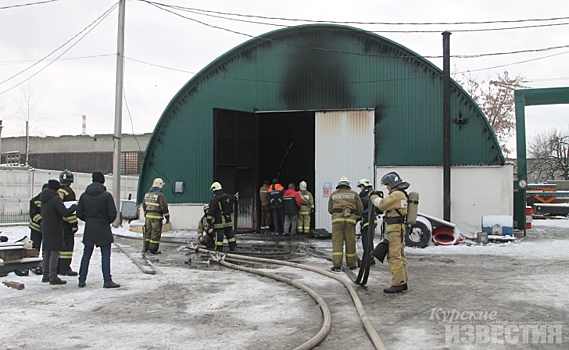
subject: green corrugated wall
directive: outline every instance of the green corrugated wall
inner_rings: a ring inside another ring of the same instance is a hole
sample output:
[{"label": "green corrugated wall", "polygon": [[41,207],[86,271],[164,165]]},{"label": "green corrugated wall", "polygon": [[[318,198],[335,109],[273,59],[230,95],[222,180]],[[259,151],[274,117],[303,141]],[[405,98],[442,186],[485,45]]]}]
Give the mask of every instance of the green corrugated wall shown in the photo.
[{"label": "green corrugated wall", "polygon": [[[246,42],[218,58],[193,77],[172,100],[163,113],[148,144],[140,177],[138,202],[150,186],[153,179],[160,176],[172,187],[176,180],[186,183],[186,193],[175,197],[172,191],[165,191],[170,203],[196,203],[208,201],[210,197],[209,188],[213,175],[213,108],[219,108],[251,112],[260,111],[320,110],[366,108],[376,108],[376,165],[420,166],[442,165],[443,143],[442,128],[442,72],[435,65],[413,52],[383,37],[351,27],[332,25],[304,25],[271,32]],[[451,90],[451,161],[453,165],[503,165],[504,159],[494,133],[477,105],[454,81]]]}]

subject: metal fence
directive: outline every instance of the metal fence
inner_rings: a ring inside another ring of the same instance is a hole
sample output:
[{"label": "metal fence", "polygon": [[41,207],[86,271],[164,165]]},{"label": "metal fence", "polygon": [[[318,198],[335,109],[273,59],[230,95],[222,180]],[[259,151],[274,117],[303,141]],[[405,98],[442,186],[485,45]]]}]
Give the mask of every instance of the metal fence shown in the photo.
[{"label": "metal fence", "polygon": [[[35,168],[57,170],[67,169],[73,172],[78,172],[91,173],[94,171],[100,171],[105,174],[114,173],[113,168],[113,152],[63,152],[59,153],[30,153],[28,160],[29,165]],[[139,174],[144,152],[132,151],[121,153],[121,175],[135,175]],[[19,164],[25,164],[25,154],[19,154]],[[1,163],[8,160],[6,154],[0,155],[0,159],[3,159]]]},{"label": "metal fence", "polygon": [[29,222],[29,213],[27,212],[0,212],[0,224],[13,223],[25,223]]}]

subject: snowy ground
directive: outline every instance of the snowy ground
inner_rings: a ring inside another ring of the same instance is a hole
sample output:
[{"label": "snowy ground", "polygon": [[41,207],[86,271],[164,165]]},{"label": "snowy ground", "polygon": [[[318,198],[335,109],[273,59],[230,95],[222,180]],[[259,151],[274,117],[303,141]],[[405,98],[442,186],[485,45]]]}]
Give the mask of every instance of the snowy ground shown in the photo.
[{"label": "snowy ground", "polygon": [[[301,291],[281,282],[216,265],[189,266],[182,263],[187,254],[177,244],[162,244],[164,254],[154,261],[160,273],[153,275],[143,274],[128,257],[115,247],[112,252],[112,271],[114,280],[122,286],[117,289],[103,289],[98,250],[93,256],[86,288],[77,288],[77,278],[67,277],[68,285],[52,286],[41,282],[41,276],[18,277],[12,273],[0,280],[25,282],[25,290],[15,290],[0,284],[0,349],[288,349],[297,347],[318,332],[322,319],[320,310],[313,300]],[[358,288],[358,294],[373,325],[389,349],[569,349],[569,220],[535,220],[527,235],[512,243],[465,246],[430,246],[424,249],[407,249],[410,275],[410,290],[402,295],[386,295],[380,291],[390,283],[388,266],[373,265],[367,289]],[[318,349],[373,349],[346,290],[340,283],[318,274],[290,267],[266,265],[259,268],[307,284],[324,298],[332,312],[332,330]],[[506,323],[521,331],[542,325],[555,337],[507,339],[498,334],[495,338],[484,337],[483,331],[491,324],[500,326]],[[451,313],[478,312],[493,315],[491,320],[461,320],[450,322],[443,316]],[[293,261],[328,270],[331,262],[309,255],[300,255]],[[311,240],[304,238],[290,243],[311,246],[328,253],[332,250],[330,240]],[[9,226],[0,228],[13,242],[30,232],[26,226]],[[140,241],[118,237],[117,242],[134,255],[140,250]],[[163,236],[195,241],[195,232],[173,231]],[[72,266],[77,271],[82,251],[81,237],[78,233]],[[262,235],[238,236],[238,242],[267,240]],[[120,236],[139,237],[124,227],[114,230]],[[469,337],[467,327],[474,323],[480,327],[473,338]]]}]

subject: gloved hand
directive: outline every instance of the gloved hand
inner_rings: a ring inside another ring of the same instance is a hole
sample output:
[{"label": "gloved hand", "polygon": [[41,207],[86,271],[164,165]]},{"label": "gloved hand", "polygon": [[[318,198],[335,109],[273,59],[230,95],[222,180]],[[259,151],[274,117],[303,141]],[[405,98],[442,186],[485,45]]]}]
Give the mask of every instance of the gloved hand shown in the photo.
[{"label": "gloved hand", "polygon": [[312,214],[315,213],[315,208],[313,207],[311,207],[311,212]]},{"label": "gloved hand", "polygon": [[380,198],[384,198],[384,196],[383,191],[379,190],[374,190],[369,193],[370,198],[372,195],[376,195],[380,197]]},{"label": "gloved hand", "polygon": [[165,218],[165,222],[166,224],[170,223],[170,216],[166,216]]}]

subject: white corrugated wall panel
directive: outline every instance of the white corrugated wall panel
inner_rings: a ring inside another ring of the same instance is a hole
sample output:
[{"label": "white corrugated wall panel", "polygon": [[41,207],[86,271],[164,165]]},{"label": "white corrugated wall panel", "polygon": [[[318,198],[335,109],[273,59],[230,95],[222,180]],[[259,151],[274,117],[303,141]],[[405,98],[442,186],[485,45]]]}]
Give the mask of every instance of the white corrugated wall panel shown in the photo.
[{"label": "white corrugated wall panel", "polygon": [[360,192],[355,186],[361,177],[374,181],[374,110],[356,110],[350,111],[316,112],[315,121],[315,176],[316,180],[315,199],[316,204],[315,223],[315,228],[324,228],[331,232],[331,219],[327,209],[329,197],[329,193],[325,193],[326,185],[330,185],[330,193],[334,191],[341,176],[347,176],[351,183],[353,191]]}]

